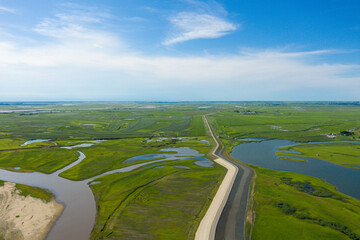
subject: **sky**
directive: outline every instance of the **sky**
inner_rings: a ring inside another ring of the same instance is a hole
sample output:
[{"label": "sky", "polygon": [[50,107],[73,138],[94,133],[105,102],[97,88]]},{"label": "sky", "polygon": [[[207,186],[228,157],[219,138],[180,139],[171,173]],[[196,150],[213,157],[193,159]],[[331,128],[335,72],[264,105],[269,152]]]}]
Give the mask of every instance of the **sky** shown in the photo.
[{"label": "sky", "polygon": [[360,101],[360,0],[304,0],[300,1],[268,0],[223,0],[219,1],[181,0],[91,0],[61,1],[51,0],[0,0],[0,101],[288,101]]}]

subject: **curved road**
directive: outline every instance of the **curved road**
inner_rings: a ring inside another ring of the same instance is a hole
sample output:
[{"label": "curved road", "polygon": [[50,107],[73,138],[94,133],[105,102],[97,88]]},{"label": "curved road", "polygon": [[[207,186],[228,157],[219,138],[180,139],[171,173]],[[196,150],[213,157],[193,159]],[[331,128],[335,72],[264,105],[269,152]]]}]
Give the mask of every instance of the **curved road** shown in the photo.
[{"label": "curved road", "polygon": [[[207,127],[213,138],[216,144],[216,148],[213,153],[218,159],[214,161],[221,161],[225,162],[225,165],[220,163],[220,164],[229,169],[223,181],[223,183],[231,170],[228,166],[235,168],[236,170],[231,180],[231,184],[228,185],[230,193],[223,194],[222,204],[219,204],[216,216],[213,216],[211,227],[206,230],[210,232],[207,235],[203,234],[204,237],[196,237],[196,239],[211,240],[215,239],[218,240],[241,240],[245,239],[245,228],[246,216],[250,186],[253,173],[252,169],[236,161],[234,161],[224,156],[224,147],[222,143],[219,144],[212,131],[212,130],[205,116],[204,118],[205,126]],[[199,230],[201,229],[203,220],[199,225]],[[210,206],[208,211],[204,218],[205,219],[209,211],[212,206]],[[218,192],[222,190],[220,185]],[[218,194],[217,193],[213,201],[214,201]]]},{"label": "curved road", "polygon": [[221,215],[216,228],[215,237],[216,240],[240,240],[245,239],[245,229],[246,215],[249,195],[249,191],[251,182],[253,175],[253,170],[250,168],[238,162],[232,160],[224,156],[224,148],[222,144],[216,151],[216,155],[229,162],[235,165],[238,169],[238,173],[236,177],[231,191]]}]

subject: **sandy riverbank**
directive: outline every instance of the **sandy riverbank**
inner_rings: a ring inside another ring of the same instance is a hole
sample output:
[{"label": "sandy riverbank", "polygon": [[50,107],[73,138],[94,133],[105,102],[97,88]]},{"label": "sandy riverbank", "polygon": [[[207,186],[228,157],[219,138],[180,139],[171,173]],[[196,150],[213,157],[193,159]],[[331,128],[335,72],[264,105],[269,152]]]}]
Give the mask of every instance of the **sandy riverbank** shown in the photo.
[{"label": "sandy riverbank", "polygon": [[19,190],[15,188],[15,183],[5,182],[3,186],[0,187],[0,239],[18,239],[33,240],[44,239],[51,227],[62,212],[64,208],[63,204],[58,203],[53,199],[48,202],[40,199],[29,196],[21,196]]}]

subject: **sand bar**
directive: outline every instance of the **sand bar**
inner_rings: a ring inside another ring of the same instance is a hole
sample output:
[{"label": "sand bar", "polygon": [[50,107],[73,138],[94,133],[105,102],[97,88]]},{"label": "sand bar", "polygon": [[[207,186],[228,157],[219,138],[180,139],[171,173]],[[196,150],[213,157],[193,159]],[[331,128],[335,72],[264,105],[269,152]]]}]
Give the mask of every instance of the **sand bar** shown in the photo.
[{"label": "sand bar", "polygon": [[32,197],[29,194],[27,197],[20,195],[20,191],[15,187],[16,183],[6,182],[0,188],[0,239],[14,239],[37,240],[44,239],[54,223],[63,211],[64,207],[62,204],[58,203],[52,198],[48,203],[41,199]]}]

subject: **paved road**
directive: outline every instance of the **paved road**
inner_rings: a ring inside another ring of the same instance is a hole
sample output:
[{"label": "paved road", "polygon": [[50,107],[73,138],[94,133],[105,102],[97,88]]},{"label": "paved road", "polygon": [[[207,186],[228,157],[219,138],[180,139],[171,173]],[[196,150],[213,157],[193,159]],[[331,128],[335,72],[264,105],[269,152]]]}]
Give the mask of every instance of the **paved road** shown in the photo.
[{"label": "paved road", "polygon": [[216,147],[213,153],[217,158],[215,161],[227,168],[228,171],[221,185],[199,227],[195,239],[198,240],[245,240],[245,224],[249,193],[251,181],[253,174],[253,170],[246,166],[230,159],[224,156],[224,146],[217,141],[209,124],[205,116],[204,118],[204,122],[216,144]]},{"label": "paved road", "polygon": [[224,156],[223,146],[221,144],[215,153],[218,156],[226,160],[235,165],[238,169],[238,173],[235,180],[229,196],[226,203],[216,228],[215,236],[215,240],[241,240],[245,239],[245,228],[246,214],[248,202],[249,192],[251,181],[253,174],[253,170],[246,166],[230,159]]},{"label": "paved road", "polygon": [[[231,191],[237,175],[238,169],[237,167],[226,160],[219,157],[215,157],[214,161],[222,166],[227,169],[227,171],[207,211],[200,223],[195,236],[195,240],[211,240],[215,239],[215,235],[216,227]],[[214,135],[210,127],[206,118],[204,116],[204,122],[216,145],[212,152],[212,155],[216,156],[215,151],[219,148],[219,144]]]}]

